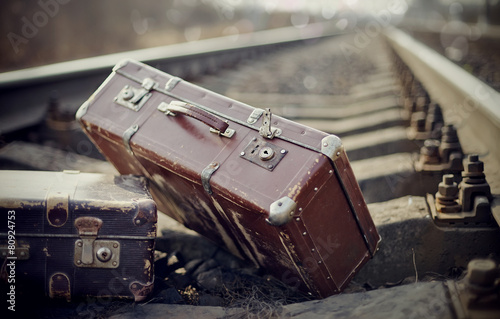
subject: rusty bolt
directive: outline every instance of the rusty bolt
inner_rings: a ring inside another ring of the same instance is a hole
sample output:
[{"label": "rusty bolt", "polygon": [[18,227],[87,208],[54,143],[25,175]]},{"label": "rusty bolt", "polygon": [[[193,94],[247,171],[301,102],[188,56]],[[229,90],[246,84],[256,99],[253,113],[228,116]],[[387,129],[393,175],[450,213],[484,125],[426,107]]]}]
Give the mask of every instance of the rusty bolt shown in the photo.
[{"label": "rusty bolt", "polygon": [[484,170],[484,163],[478,159],[478,155],[474,155],[469,155],[469,157],[465,167],[466,172],[473,173],[482,173]]},{"label": "rusty bolt", "polygon": [[457,182],[456,184],[454,181],[454,175],[452,174],[447,174],[443,176],[443,181],[438,185],[439,194],[443,196],[444,198],[455,199],[457,198],[458,190]]},{"label": "rusty bolt", "polygon": [[466,277],[469,284],[478,287],[486,288],[495,286],[495,281],[499,274],[498,269],[496,264],[493,260],[487,259],[475,259],[470,261],[467,268],[467,275]]},{"label": "rusty bolt", "polygon": [[455,128],[452,124],[448,124],[448,125],[443,126],[442,131],[442,142],[450,143],[454,143],[459,141],[457,132]]},{"label": "rusty bolt", "polygon": [[429,111],[426,118],[426,131],[431,132],[436,131],[434,130],[439,130],[439,133],[441,133],[441,129],[443,124],[443,117],[440,105],[436,103],[432,103],[429,108]]},{"label": "rusty bolt", "polygon": [[478,155],[474,154],[469,155],[467,162],[465,160],[464,170],[462,173],[463,178],[463,182],[467,184],[481,184],[486,183],[484,171],[484,162],[480,161]]},{"label": "rusty bolt", "polygon": [[420,150],[421,159],[419,160],[424,164],[436,164],[440,162],[439,150],[440,142],[441,141],[431,139],[427,139],[426,141],[425,139],[424,145]]},{"label": "rusty bolt", "polygon": [[443,180],[438,187],[438,191],[435,196],[436,198],[436,203],[435,203],[437,211],[443,213],[455,213],[461,210],[461,206],[457,203],[458,195],[458,188],[457,183],[454,182],[454,174],[447,174],[443,176]]},{"label": "rusty bolt", "polygon": [[415,129],[418,132],[425,132],[426,116],[427,115],[423,112],[415,112],[411,117],[411,127]]}]

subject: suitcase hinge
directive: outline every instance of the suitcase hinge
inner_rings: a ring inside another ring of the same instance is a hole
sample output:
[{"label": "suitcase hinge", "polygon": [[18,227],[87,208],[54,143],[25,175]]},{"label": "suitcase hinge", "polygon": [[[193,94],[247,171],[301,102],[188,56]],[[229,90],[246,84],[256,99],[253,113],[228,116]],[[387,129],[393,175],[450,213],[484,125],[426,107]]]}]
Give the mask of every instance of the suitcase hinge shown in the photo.
[{"label": "suitcase hinge", "polygon": [[74,254],[74,262],[77,267],[104,268],[117,268],[119,264],[120,248],[120,244],[118,241],[106,240],[97,240],[98,233],[103,223],[101,219],[94,217],[80,217],[75,220],[75,227],[77,228],[80,239],[76,240]]},{"label": "suitcase hinge", "polygon": [[165,86],[165,90],[170,91],[179,83],[182,79],[178,77],[171,77],[173,78],[169,79]]},{"label": "suitcase hinge", "polygon": [[140,88],[136,88],[129,85],[125,85],[124,87],[118,94],[114,99],[114,102],[135,111],[139,111],[146,102],[152,95],[151,90],[158,87],[158,83],[151,78],[147,78],[143,80]]},{"label": "suitcase hinge", "polygon": [[267,223],[273,226],[280,226],[284,225],[290,221],[295,213],[296,205],[295,201],[286,196],[274,202],[270,206],[269,216],[266,220]]},{"label": "suitcase hinge", "polygon": [[275,136],[279,136],[281,133],[281,129],[277,128],[272,128],[271,125],[271,116],[272,116],[271,112],[269,108],[266,108],[263,114],[262,125],[259,130],[259,134],[265,138],[269,139],[273,139]]},{"label": "suitcase hinge", "polygon": [[341,154],[341,152],[343,148],[342,142],[341,142],[340,138],[334,135],[329,135],[325,137],[324,137],[321,142],[321,152],[333,161],[335,161]]},{"label": "suitcase hinge", "polygon": [[247,123],[250,124],[255,124],[260,117],[261,117],[264,112],[264,110],[263,109],[255,108],[250,115],[247,120]]}]

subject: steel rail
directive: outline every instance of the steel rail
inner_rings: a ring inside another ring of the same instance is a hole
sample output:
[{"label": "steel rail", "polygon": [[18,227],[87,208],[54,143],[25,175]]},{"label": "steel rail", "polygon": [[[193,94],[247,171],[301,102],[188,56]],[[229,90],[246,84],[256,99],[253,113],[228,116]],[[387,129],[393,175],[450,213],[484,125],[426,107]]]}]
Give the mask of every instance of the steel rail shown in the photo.
[{"label": "steel rail", "polygon": [[430,95],[432,99],[439,103],[443,109],[445,121],[456,126],[465,151],[480,149],[491,154],[496,158],[496,163],[500,162],[500,147],[498,147],[500,138],[500,94],[492,88],[443,56],[413,38],[404,32],[395,28],[388,28],[385,32],[386,39],[395,51],[423,85]]},{"label": "steel rail", "polygon": [[256,48],[285,44],[339,34],[340,30],[333,28],[331,24],[323,23],[315,23],[301,29],[293,27],[287,27],[231,36],[220,37],[196,41],[136,50],[87,58],[18,70],[4,73],[0,73],[0,89],[12,86],[17,86],[27,83],[63,78],[76,78],[83,74],[104,71],[108,73],[115,64],[122,59],[129,58],[149,64],[165,63],[171,60],[186,59],[196,59],[227,52],[233,52]]},{"label": "steel rail", "polygon": [[56,98],[61,110],[67,113],[74,113],[81,104],[91,95],[110,73],[114,65],[125,58],[135,59],[182,78],[199,76],[226,67],[230,67],[243,59],[287,45],[294,45],[302,42],[345,33],[329,23],[316,23],[303,28],[288,27],[232,36],[228,36],[172,45],[124,52],[30,68],[10,72],[0,73],[0,134],[7,134],[37,124],[45,117],[50,101]]}]

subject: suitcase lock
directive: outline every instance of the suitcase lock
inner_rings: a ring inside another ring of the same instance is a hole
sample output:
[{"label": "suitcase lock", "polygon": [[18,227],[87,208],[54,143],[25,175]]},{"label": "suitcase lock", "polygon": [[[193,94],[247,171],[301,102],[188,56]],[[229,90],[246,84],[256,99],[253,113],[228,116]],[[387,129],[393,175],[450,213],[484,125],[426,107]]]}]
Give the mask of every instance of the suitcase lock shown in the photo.
[{"label": "suitcase lock", "polygon": [[76,240],[75,245],[74,258],[74,262],[77,267],[104,268],[116,268],[119,266],[120,246],[119,241],[105,240],[97,240],[98,233],[103,223],[101,219],[94,217],[80,217],[75,220],[75,227],[77,228],[80,239]]},{"label": "suitcase lock", "polygon": [[140,88],[136,88],[129,85],[125,85],[124,87],[118,94],[114,99],[114,102],[122,106],[126,107],[135,111],[139,111],[146,102],[151,96],[152,94],[150,91],[158,86],[158,83],[151,79],[146,77],[142,83]]}]

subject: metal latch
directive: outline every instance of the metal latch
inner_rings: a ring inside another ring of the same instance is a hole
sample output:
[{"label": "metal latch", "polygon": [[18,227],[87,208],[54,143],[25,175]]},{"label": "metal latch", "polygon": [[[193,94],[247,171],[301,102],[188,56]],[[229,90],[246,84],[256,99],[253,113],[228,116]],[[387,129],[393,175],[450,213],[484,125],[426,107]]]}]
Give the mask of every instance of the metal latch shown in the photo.
[{"label": "metal latch", "polygon": [[15,241],[14,245],[9,245],[6,243],[1,244],[0,247],[0,258],[8,259],[23,260],[28,260],[30,257],[29,251],[30,247],[29,244],[25,244]]},{"label": "metal latch", "polygon": [[101,219],[94,217],[80,217],[75,220],[75,227],[77,228],[80,239],[75,241],[74,262],[77,267],[106,268],[116,268],[119,266],[120,244],[118,241],[108,240],[97,240],[98,233],[103,223]]},{"label": "metal latch", "polygon": [[158,86],[158,83],[150,78],[147,78],[143,80],[140,88],[136,88],[129,85],[125,85],[124,87],[118,94],[114,99],[115,103],[126,107],[135,111],[139,111],[146,102],[151,96],[152,94],[150,91]]},{"label": "metal latch", "polygon": [[272,139],[276,136],[280,135],[281,134],[281,130],[277,128],[272,128],[271,125],[271,116],[272,116],[271,112],[269,108],[266,108],[263,114],[263,117],[262,124],[259,130],[259,134],[263,137],[267,139]]}]

